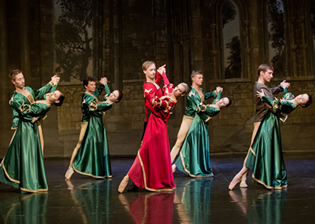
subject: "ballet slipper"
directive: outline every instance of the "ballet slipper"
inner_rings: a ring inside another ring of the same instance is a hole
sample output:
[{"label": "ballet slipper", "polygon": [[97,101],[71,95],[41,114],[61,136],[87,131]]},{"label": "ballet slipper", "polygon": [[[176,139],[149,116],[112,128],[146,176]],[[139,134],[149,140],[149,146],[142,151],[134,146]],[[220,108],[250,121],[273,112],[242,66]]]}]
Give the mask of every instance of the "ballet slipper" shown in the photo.
[{"label": "ballet slipper", "polygon": [[241,179],[240,187],[243,188],[247,188],[248,186],[246,182],[247,176],[246,178],[246,174],[244,174]]},{"label": "ballet slipper", "polygon": [[176,165],[174,163],[172,166],[172,172],[174,173],[176,170]]},{"label": "ballet slipper", "polygon": [[68,170],[66,172],[65,176],[66,180],[70,180],[71,176],[73,175],[74,171],[72,167],[68,168]]},{"label": "ballet slipper", "polygon": [[126,175],[121,182],[118,188],[118,192],[120,193],[124,193],[123,192],[128,184],[129,178],[129,177],[130,176]]},{"label": "ballet slipper", "polygon": [[241,181],[241,179],[242,175],[241,177],[238,173],[232,180],[230,183],[228,188],[230,189],[228,190],[233,190],[236,185]]}]

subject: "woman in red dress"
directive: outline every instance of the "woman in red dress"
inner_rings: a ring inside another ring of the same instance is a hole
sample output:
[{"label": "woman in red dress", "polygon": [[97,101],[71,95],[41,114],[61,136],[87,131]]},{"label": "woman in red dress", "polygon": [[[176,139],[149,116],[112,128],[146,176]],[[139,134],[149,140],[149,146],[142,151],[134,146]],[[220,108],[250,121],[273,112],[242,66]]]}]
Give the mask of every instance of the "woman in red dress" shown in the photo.
[{"label": "woman in red dress", "polygon": [[123,179],[120,184],[118,190],[121,194],[123,192],[128,183],[129,179],[138,187],[151,191],[171,191],[175,189],[174,179],[172,171],[170,155],[170,148],[166,122],[168,119],[172,110],[176,105],[178,97],[183,96],[189,89],[188,84],[182,83],[174,88],[173,84],[170,84],[165,73],[165,65],[159,68],[157,74],[163,78],[164,84],[164,96],[156,82],[162,80],[159,76],[155,81],[155,70],[156,70],[154,62],[152,62],[147,64],[147,66],[143,67],[143,71],[146,75],[147,80],[144,84],[145,107],[151,111],[145,130],[140,149],[134,162],[127,175]]}]

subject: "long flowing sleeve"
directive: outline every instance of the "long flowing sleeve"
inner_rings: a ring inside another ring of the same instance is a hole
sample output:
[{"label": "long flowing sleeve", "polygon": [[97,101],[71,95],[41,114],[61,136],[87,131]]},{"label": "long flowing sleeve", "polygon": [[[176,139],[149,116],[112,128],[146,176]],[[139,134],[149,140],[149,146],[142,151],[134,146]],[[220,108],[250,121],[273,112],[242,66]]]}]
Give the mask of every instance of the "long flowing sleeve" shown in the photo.
[{"label": "long flowing sleeve", "polygon": [[169,112],[172,108],[173,104],[173,101],[172,101],[170,96],[168,95],[171,94],[173,92],[174,86],[174,85],[169,83],[163,87],[164,95],[165,96],[159,97],[155,96],[153,102],[153,107],[157,110],[161,110],[165,112],[165,113]]},{"label": "long flowing sleeve", "polygon": [[144,91],[144,95],[147,100],[149,101],[152,106],[156,104],[156,102],[155,101],[159,99],[156,95],[154,90],[151,88],[152,89],[147,89]]},{"label": "long flowing sleeve", "polygon": [[[201,102],[198,106],[197,111],[198,114],[203,121],[204,119],[204,122],[208,122],[211,118],[212,117],[216,116],[220,111],[218,108],[210,105],[205,105],[202,103]],[[220,90],[217,94],[217,95],[216,99],[213,100],[213,104],[214,104],[221,99],[221,92]]]},{"label": "long flowing sleeve", "polygon": [[13,117],[11,129],[16,129],[18,125],[19,121],[19,113],[17,112],[15,108],[11,107],[13,113]]},{"label": "long flowing sleeve", "polygon": [[108,97],[111,93],[108,85],[106,83],[105,85],[105,90],[104,101],[106,101]]},{"label": "long flowing sleeve", "polygon": [[295,98],[295,97],[290,91],[289,93],[286,87],[284,90],[284,94],[281,100],[283,101],[284,100],[291,100]]},{"label": "long flowing sleeve", "polygon": [[50,107],[43,103],[34,103],[34,104],[22,106],[21,111],[22,114],[25,115],[30,115],[34,117],[41,116],[45,115],[48,111],[50,108]]},{"label": "long flowing sleeve", "polygon": [[164,84],[164,86],[168,86],[170,83],[167,77],[165,72],[163,72],[162,75],[163,80]]},{"label": "long flowing sleeve", "polygon": [[[57,87],[57,84],[56,84],[51,88],[50,93],[54,93],[52,92],[56,91]],[[47,98],[45,93],[44,98],[45,100]]]},{"label": "long flowing sleeve", "polygon": [[110,95],[111,92],[110,91],[108,84],[105,84],[105,93],[106,95]]},{"label": "long flowing sleeve", "polygon": [[207,99],[212,98],[217,96],[217,92],[215,91],[211,91],[213,92],[208,92],[204,94],[205,99]]},{"label": "long flowing sleeve", "polygon": [[213,104],[214,104],[221,99],[221,91],[219,91],[217,95],[216,99],[213,100]]},{"label": "long flowing sleeve", "polygon": [[270,105],[275,112],[279,109],[281,104],[279,100],[277,98],[273,98],[275,99],[273,100],[265,96],[262,96],[261,100],[266,103]]},{"label": "long flowing sleeve", "polygon": [[105,87],[103,84],[99,84],[101,85],[93,92],[93,94],[97,99],[99,96],[102,92]]},{"label": "long flowing sleeve", "polygon": [[15,112],[19,114],[24,115],[38,116],[44,114],[48,111],[47,108],[51,108],[50,107],[43,103],[23,104],[25,103],[21,104],[20,103],[15,101],[10,101],[11,105]]},{"label": "long flowing sleeve", "polygon": [[11,102],[9,102],[11,107],[13,108],[13,111],[16,111],[14,112],[19,114],[21,110],[23,104],[24,104],[23,100],[19,101],[21,100],[17,100],[13,98],[13,99],[9,101]]},{"label": "long flowing sleeve", "polygon": [[45,94],[53,87],[53,83],[51,82],[49,82],[49,83],[39,89],[34,91],[35,96],[35,100],[37,100],[44,97]]},{"label": "long flowing sleeve", "polygon": [[97,105],[90,104],[89,106],[89,110],[92,111],[101,111],[103,112],[109,110],[112,106],[113,105],[107,102],[101,102],[99,103],[95,104]]},{"label": "long flowing sleeve", "polygon": [[157,71],[156,74],[156,78],[155,82],[159,87],[163,78],[161,74]]},{"label": "long flowing sleeve", "polygon": [[[11,107],[13,114],[13,119],[11,129],[13,130],[17,128],[19,123],[21,114],[20,111],[21,106],[25,103],[24,99],[23,100],[24,95],[23,97],[15,92],[9,102],[9,104]],[[29,103],[28,100],[26,103]]]}]

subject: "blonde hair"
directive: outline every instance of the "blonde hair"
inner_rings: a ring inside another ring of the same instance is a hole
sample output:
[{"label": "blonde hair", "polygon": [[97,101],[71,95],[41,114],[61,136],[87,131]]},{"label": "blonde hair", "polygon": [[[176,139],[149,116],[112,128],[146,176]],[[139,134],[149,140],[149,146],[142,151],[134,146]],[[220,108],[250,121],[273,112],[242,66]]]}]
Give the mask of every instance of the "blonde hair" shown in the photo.
[{"label": "blonde hair", "polygon": [[155,65],[155,62],[151,61],[145,61],[142,65],[142,70],[147,70],[148,67],[153,64]]},{"label": "blonde hair", "polygon": [[183,93],[188,93],[190,89],[188,85],[185,83],[183,82],[178,85],[182,85],[184,88],[185,89]]}]

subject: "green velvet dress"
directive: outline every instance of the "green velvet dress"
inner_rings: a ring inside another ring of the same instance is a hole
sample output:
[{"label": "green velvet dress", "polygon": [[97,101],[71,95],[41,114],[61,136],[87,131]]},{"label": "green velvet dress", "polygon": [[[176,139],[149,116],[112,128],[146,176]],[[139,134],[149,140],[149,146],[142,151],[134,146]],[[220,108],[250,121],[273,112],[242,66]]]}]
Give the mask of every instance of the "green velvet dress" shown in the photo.
[{"label": "green velvet dress", "polygon": [[[269,97],[263,97],[262,100],[273,106],[273,109],[267,113],[261,123],[254,140],[246,161],[245,166],[251,170],[252,170],[252,176],[254,181],[261,184],[269,189],[280,189],[287,186],[287,176],[282,151],[282,147],[280,130],[278,117],[276,113],[283,108],[283,112],[289,113],[296,108],[295,105],[288,101],[282,101],[281,103],[277,100],[272,101]],[[291,94],[286,94],[287,99],[293,95]],[[282,102],[283,104],[281,108]]]},{"label": "green velvet dress", "polygon": [[[109,153],[108,144],[106,132],[103,121],[103,116],[104,112],[110,109],[112,105],[104,102],[98,103],[98,97],[101,93],[105,86],[101,85],[92,95],[88,93],[83,93],[82,98],[82,105],[81,107],[83,115],[82,121],[82,125],[86,126],[85,130],[82,134],[82,139],[79,139],[80,147],[74,161],[73,166],[74,171],[78,172],[78,173],[96,178],[103,178],[112,176],[111,170],[110,157]],[[106,94],[110,94],[109,88],[105,84]]]},{"label": "green velvet dress", "polygon": [[[19,92],[15,91],[10,102],[13,111],[15,115],[12,127],[16,129],[11,140],[7,153],[0,166],[0,182],[4,183],[19,189],[23,192],[40,192],[47,191],[48,187],[46,179],[40,136],[38,129],[38,122],[29,114],[25,115],[19,111],[23,105],[29,105],[35,102],[35,99],[41,98],[51,88],[51,84],[47,84],[47,85],[38,90],[34,91],[29,87],[25,87],[30,94],[26,96]],[[43,110],[48,110],[45,113],[49,110],[48,106],[41,103]]]},{"label": "green velvet dress", "polygon": [[272,106],[274,111],[279,114],[282,113],[286,114],[290,114],[292,111],[296,109],[296,105],[289,100],[293,100],[295,98],[293,94],[287,91],[286,87],[284,90],[284,94],[281,100],[279,100],[276,98],[273,99],[273,100],[265,96],[262,97],[262,101],[267,103]]},{"label": "green velvet dress", "polygon": [[214,106],[215,103],[221,99],[221,91],[219,91],[216,99],[214,100],[213,101],[213,105],[209,105],[199,104],[198,109],[197,107],[198,114],[204,122],[208,122],[211,118],[217,115],[220,111],[220,109]]},{"label": "green velvet dress", "polygon": [[[194,116],[193,120],[187,134],[183,144],[179,155],[175,163],[176,167],[182,172],[187,174],[192,177],[205,176],[213,176],[212,169],[210,163],[209,139],[208,132],[208,126],[200,116],[197,112],[198,105],[203,102],[203,100],[195,89],[192,87],[187,97],[187,104],[185,115],[188,116],[193,114]],[[204,94],[205,99],[216,96],[215,91]],[[189,111],[187,108],[189,105]]]}]

